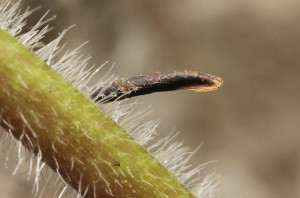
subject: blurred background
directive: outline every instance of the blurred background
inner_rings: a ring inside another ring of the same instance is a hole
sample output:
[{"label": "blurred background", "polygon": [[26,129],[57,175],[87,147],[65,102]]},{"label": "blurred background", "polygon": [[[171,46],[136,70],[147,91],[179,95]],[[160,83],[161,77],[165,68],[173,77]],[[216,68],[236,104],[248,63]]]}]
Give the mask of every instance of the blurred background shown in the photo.
[{"label": "blurred background", "polygon": [[[90,63],[100,65],[107,60],[116,64],[112,72],[122,77],[128,77],[158,71],[179,70],[183,69],[194,70],[219,76],[224,79],[224,86],[216,92],[198,93],[183,91],[160,93],[144,96],[137,98],[146,106],[151,104],[153,112],[148,119],[160,119],[161,123],[158,130],[161,136],[168,135],[173,128],[181,131],[178,140],[185,139],[185,144],[195,148],[203,142],[201,150],[192,159],[192,165],[218,160],[207,169],[215,170],[222,176],[221,183],[224,198],[240,197],[245,198],[291,198],[300,197],[300,55],[300,0],[275,1],[245,0],[240,1],[228,0],[152,1],[138,0],[116,1],[88,0],[23,0],[23,10],[28,6],[34,7],[43,5],[30,19],[31,26],[50,8],[50,15],[57,14],[57,19],[50,24],[56,28],[48,34],[45,42],[51,41],[66,27],[76,24],[64,39],[72,49],[88,40],[90,42],[82,49],[83,53],[93,55]],[[6,198],[33,197],[31,193],[32,185],[26,181],[26,174],[20,174],[13,177],[11,169],[4,169],[4,165],[0,162],[0,197]],[[43,197],[53,197],[53,192],[47,190]]]}]

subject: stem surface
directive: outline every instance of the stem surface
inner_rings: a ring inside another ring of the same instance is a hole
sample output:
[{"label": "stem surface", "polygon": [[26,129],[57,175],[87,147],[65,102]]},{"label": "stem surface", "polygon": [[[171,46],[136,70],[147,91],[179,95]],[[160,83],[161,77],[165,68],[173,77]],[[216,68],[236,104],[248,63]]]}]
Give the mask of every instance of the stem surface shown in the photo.
[{"label": "stem surface", "polygon": [[102,112],[93,102],[81,93],[55,71],[6,32],[0,29],[0,100],[1,126],[11,133],[15,138],[20,140],[26,148],[42,156],[42,160],[54,171],[59,173],[65,181],[82,194],[87,190],[86,197],[109,197],[113,196],[120,197],[194,197],[190,191],[140,145],[109,117]]}]

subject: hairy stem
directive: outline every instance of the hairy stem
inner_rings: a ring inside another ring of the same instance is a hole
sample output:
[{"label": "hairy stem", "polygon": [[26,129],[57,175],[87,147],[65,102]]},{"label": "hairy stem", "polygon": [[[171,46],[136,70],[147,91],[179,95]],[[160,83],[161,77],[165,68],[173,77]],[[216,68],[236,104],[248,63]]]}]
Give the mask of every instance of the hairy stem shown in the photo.
[{"label": "hairy stem", "polygon": [[158,162],[141,146],[110,118],[106,115],[90,100],[76,89],[68,82],[11,36],[4,31],[0,30],[0,102],[1,126],[22,142],[25,147],[37,155],[54,171],[61,175],[64,181],[68,183],[82,195],[86,190],[86,197],[109,197],[114,196],[121,197],[194,197],[190,191],[181,183],[164,167]]}]

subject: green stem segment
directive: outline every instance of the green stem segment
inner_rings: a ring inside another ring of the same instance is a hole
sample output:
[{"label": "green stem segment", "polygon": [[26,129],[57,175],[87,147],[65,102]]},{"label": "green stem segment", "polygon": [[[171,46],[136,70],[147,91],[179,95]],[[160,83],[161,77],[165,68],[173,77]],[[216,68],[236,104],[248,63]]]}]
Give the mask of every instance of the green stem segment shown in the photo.
[{"label": "green stem segment", "polygon": [[10,131],[14,137],[22,141],[23,145],[36,154],[40,153],[44,162],[53,170],[59,173],[66,182],[79,192],[83,193],[87,189],[86,197],[111,197],[111,195],[119,197],[194,197],[194,195],[165,168],[108,116],[103,113],[96,105],[40,59],[21,44],[14,38],[4,31],[0,30],[0,109],[2,117],[1,126]]}]

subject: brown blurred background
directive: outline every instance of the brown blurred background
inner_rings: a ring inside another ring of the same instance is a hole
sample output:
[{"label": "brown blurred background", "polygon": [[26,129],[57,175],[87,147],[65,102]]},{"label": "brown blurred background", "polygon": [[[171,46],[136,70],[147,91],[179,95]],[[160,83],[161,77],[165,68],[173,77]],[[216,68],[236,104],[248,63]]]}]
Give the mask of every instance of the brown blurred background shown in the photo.
[{"label": "brown blurred background", "polygon": [[[185,143],[193,148],[203,142],[202,148],[191,161],[195,165],[214,160],[219,160],[209,167],[215,169],[222,175],[223,198],[291,198],[300,197],[300,35],[300,0],[274,1],[245,0],[241,1],[228,0],[152,1],[136,0],[118,1],[86,0],[23,0],[23,6],[44,6],[31,18],[31,24],[47,10],[57,15],[57,19],[50,24],[56,27],[47,37],[46,42],[56,37],[58,32],[71,25],[77,24],[67,35],[64,40],[73,49],[88,39],[89,43],[81,50],[86,54],[90,53],[93,57],[90,63],[99,65],[107,60],[117,64],[112,72],[120,76],[130,77],[139,74],[180,69],[195,70],[220,76],[224,79],[224,85],[219,91],[208,93],[196,93],[185,91],[162,93],[139,97],[138,100],[152,106],[153,112],[148,119],[161,119],[159,133],[166,136],[174,127],[181,131],[178,140],[185,139]],[[26,174],[11,176],[12,171],[3,168],[3,163],[0,163],[0,197],[6,198],[33,197],[31,190],[32,185],[26,181]],[[53,197],[52,191],[47,191],[44,197]]]}]

